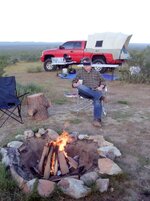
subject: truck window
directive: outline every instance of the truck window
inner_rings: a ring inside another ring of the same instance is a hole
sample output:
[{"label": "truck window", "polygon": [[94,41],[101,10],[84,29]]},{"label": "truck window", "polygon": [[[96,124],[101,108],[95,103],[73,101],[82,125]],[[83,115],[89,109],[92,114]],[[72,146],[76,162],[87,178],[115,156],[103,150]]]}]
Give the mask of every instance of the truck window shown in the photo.
[{"label": "truck window", "polygon": [[79,42],[74,42],[74,49],[81,49],[82,43],[82,42],[77,41]]},{"label": "truck window", "polygon": [[74,42],[67,42],[63,44],[62,47],[64,47],[64,49],[74,49]]},{"label": "truck window", "polygon": [[96,41],[95,47],[102,47],[103,43],[103,41]]},{"label": "truck window", "polygon": [[76,41],[70,41],[65,43],[61,46],[65,49],[81,49],[82,46],[82,42],[78,41],[74,42]]}]

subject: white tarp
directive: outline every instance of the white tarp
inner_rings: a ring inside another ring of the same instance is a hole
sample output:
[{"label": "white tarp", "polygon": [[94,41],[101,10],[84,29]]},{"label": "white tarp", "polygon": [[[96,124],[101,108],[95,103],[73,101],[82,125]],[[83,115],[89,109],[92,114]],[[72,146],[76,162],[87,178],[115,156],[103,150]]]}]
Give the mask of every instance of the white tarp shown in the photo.
[{"label": "white tarp", "polygon": [[88,38],[86,46],[86,51],[91,51],[94,53],[112,53],[114,57],[114,59],[127,59],[128,55],[128,51],[127,50],[129,42],[132,36],[133,35],[128,35],[121,33],[103,32],[105,33],[99,33],[93,34],[88,36]]}]

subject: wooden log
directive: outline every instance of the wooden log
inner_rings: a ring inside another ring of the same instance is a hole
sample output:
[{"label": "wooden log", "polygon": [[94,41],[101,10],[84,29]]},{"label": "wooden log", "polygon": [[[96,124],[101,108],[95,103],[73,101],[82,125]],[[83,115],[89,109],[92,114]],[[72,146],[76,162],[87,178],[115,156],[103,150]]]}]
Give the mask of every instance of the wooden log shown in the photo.
[{"label": "wooden log", "polygon": [[28,114],[33,120],[43,120],[48,119],[49,115],[48,113],[48,109],[51,105],[45,97],[43,93],[38,93],[36,94],[32,94],[34,95],[27,96],[27,100]]},{"label": "wooden log", "polygon": [[48,179],[50,175],[51,161],[52,156],[53,152],[53,148],[55,147],[51,146],[50,147],[50,151],[47,158],[46,164],[44,170],[44,176],[42,176],[46,179]]},{"label": "wooden log", "polygon": [[55,158],[54,171],[54,175],[57,175],[58,169],[58,148],[60,147],[56,146],[55,149]]},{"label": "wooden log", "polygon": [[43,149],[42,155],[40,161],[38,165],[38,169],[41,174],[43,171],[44,160],[47,155],[48,155],[49,149],[48,143],[46,143]]},{"label": "wooden log", "polygon": [[58,158],[60,170],[62,174],[63,175],[69,173],[69,168],[67,164],[67,162],[65,158],[64,152],[62,151],[58,151]]},{"label": "wooden log", "polygon": [[77,169],[78,165],[78,163],[72,158],[68,156],[67,155],[67,159],[71,169],[72,166],[74,169]]},{"label": "wooden log", "polygon": [[58,169],[58,161],[57,156],[55,160],[54,171],[54,175],[57,175]]}]

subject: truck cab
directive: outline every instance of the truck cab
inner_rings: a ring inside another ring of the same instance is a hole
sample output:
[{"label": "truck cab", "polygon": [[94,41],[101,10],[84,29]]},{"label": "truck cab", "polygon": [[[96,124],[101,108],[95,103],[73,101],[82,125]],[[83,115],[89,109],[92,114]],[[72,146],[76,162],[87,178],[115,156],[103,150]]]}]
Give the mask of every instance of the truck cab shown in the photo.
[{"label": "truck cab", "polygon": [[44,69],[47,71],[55,70],[57,66],[53,66],[52,63],[52,58],[55,57],[64,57],[64,55],[69,55],[73,61],[77,62],[75,63],[80,63],[81,60],[84,56],[84,50],[86,45],[86,41],[67,41],[58,47],[58,49],[52,49],[46,50],[42,52],[41,61],[44,62]]}]

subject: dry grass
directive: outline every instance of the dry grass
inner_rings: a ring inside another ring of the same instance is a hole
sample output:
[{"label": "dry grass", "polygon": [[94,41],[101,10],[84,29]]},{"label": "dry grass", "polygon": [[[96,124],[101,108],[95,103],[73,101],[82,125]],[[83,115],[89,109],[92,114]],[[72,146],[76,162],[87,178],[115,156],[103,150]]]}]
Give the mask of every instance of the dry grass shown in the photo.
[{"label": "dry grass", "polygon": [[[73,90],[71,86],[71,81],[58,78],[56,74],[58,72],[50,72],[28,73],[26,69],[30,66],[42,66],[42,64],[37,62],[38,63],[19,63],[13,66],[9,66],[6,70],[6,75],[15,75],[17,82],[23,84],[34,83],[43,87],[45,95],[52,103],[52,107],[50,109],[50,117],[48,120],[37,122],[30,119],[27,115],[26,110],[26,106],[24,106],[23,111],[24,111],[23,116],[25,122],[22,126],[13,121],[9,121],[1,130],[1,146],[13,138],[15,134],[22,134],[25,129],[36,129],[41,127],[54,129],[60,133],[63,129],[67,121],[68,125],[68,131],[71,132],[75,131],[83,134],[95,135],[93,134],[102,135],[120,149],[122,153],[122,157],[116,160],[117,164],[121,167],[124,173],[122,177],[112,177],[110,186],[112,188],[105,194],[93,193],[88,197],[79,201],[91,201],[109,201],[148,201],[150,198],[149,192],[150,186],[149,174],[150,160],[149,149],[150,151],[150,140],[149,136],[150,126],[150,104],[149,97],[150,85],[128,84],[117,81],[108,82],[108,102],[106,106],[108,113],[107,117],[103,119],[103,128],[99,129],[92,127],[92,115],[91,111],[85,111],[81,113],[75,113],[69,112],[70,107],[74,104],[76,100],[72,98],[64,98],[64,92]],[[73,200],[57,192],[52,198],[52,200],[64,200],[69,201]],[[5,200],[11,200],[7,195]]]}]

